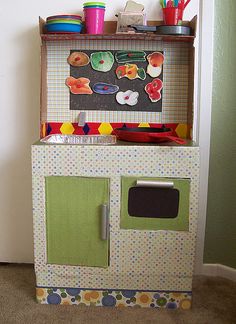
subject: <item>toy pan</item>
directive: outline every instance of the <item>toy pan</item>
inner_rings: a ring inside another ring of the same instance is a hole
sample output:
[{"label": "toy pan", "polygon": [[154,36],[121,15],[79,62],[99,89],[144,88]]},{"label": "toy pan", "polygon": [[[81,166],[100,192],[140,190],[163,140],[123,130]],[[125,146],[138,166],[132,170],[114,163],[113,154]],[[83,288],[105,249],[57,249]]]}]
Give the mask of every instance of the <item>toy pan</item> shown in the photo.
[{"label": "toy pan", "polygon": [[185,140],[176,136],[175,135],[174,131],[170,128],[168,128],[163,125],[161,128],[153,127],[142,127],[132,128],[126,127],[118,128],[114,129],[113,133],[118,137],[118,139],[131,142],[151,142],[155,143],[160,142],[173,141],[179,144],[186,144]]},{"label": "toy pan", "polygon": [[187,26],[173,25],[166,25],[154,26],[136,25],[132,25],[128,26],[131,27],[137,32],[153,32],[160,35],[182,35],[187,36],[191,35],[191,28]]}]

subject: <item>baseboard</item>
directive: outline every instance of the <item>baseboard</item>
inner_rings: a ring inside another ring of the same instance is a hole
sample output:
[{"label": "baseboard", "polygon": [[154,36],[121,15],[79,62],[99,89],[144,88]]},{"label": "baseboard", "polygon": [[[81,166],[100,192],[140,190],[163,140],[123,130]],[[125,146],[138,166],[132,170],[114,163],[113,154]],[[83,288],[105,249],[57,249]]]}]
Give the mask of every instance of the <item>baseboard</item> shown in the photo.
[{"label": "baseboard", "polygon": [[232,280],[232,281],[236,281],[236,269],[220,264],[203,264],[201,273],[202,275],[213,276],[217,276]]}]

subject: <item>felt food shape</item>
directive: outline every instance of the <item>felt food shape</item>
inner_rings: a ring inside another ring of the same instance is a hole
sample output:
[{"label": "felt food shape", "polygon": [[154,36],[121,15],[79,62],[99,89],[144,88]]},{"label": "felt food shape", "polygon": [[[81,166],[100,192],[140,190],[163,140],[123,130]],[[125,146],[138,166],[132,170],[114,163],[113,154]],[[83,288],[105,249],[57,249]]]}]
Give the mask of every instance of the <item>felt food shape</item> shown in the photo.
[{"label": "felt food shape", "polygon": [[146,53],[143,51],[117,51],[115,54],[115,58],[118,63],[139,62],[145,62],[146,60]]},{"label": "felt food shape", "polygon": [[108,51],[109,52],[98,52],[92,53],[90,57],[91,63],[92,68],[97,71],[104,72],[106,72],[110,71],[114,63],[114,57],[112,53]]},{"label": "felt food shape", "polygon": [[90,81],[89,79],[82,77],[81,77],[77,79],[73,77],[68,77],[66,80],[66,84],[69,88],[71,93],[74,94],[86,94],[90,95],[94,92],[91,89],[89,85]]},{"label": "felt food shape", "polygon": [[139,93],[131,90],[128,90],[124,92],[121,91],[117,93],[116,98],[117,102],[122,105],[128,104],[126,105],[132,106],[136,105],[138,101]]},{"label": "felt food shape", "polygon": [[88,55],[83,52],[72,52],[67,59],[68,63],[72,66],[77,67],[85,66],[89,64],[90,60],[88,56]]},{"label": "felt food shape", "polygon": [[157,77],[161,74],[162,70],[162,65],[164,61],[164,56],[162,53],[158,52],[153,52],[147,56],[147,59],[149,63],[147,68],[147,72],[152,78]]},{"label": "felt food shape", "polygon": [[126,65],[121,65],[123,66],[118,66],[116,70],[116,75],[118,79],[120,79],[126,76]]},{"label": "felt food shape", "polygon": [[139,78],[142,80],[145,80],[146,78],[146,73],[144,69],[142,68],[137,68],[139,67],[135,64],[124,64],[126,65],[118,66],[116,70],[116,75],[118,79],[120,79],[124,77],[126,77],[131,80]]},{"label": "felt food shape", "polygon": [[112,94],[116,93],[119,89],[120,88],[116,85],[104,83],[100,82],[101,83],[97,83],[93,85],[93,90],[95,93],[102,94]]},{"label": "felt food shape", "polygon": [[150,54],[149,54],[147,58],[147,59],[149,63],[150,64],[155,67],[160,66],[163,64],[164,60],[164,55],[162,53],[158,52],[154,52]]},{"label": "felt food shape", "polygon": [[149,98],[152,102],[156,102],[160,100],[161,98],[161,91],[163,87],[163,84],[161,80],[157,78],[152,81],[153,82],[148,83],[145,87],[145,91],[146,91],[149,97]]}]

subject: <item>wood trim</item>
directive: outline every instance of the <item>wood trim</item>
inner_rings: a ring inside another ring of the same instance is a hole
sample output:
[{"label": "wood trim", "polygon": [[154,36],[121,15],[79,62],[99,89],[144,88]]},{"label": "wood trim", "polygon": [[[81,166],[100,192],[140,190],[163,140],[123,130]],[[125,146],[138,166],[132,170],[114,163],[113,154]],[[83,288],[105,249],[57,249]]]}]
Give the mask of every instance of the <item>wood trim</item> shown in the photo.
[{"label": "wood trim", "polygon": [[220,264],[203,264],[201,274],[204,275],[215,277],[216,276],[222,277],[236,282],[236,269]]},{"label": "wood trim", "polygon": [[194,47],[190,47],[189,52],[189,74],[188,83],[189,81],[188,88],[188,107],[187,118],[187,122],[189,126],[187,137],[187,138],[191,138],[191,136],[190,132],[193,125],[194,115],[193,117],[194,111],[194,76],[195,68],[194,70],[195,54],[195,49]]},{"label": "wood trim", "polygon": [[42,123],[46,122],[47,118],[46,113],[47,115],[47,48],[45,43],[43,42],[41,45],[41,81],[40,88],[41,86],[40,97],[40,138],[42,138],[42,126],[41,128]]},{"label": "wood trim", "polygon": [[197,132],[197,138],[199,137],[200,155],[200,172],[199,195],[199,210],[198,225],[196,247],[195,270],[196,273],[202,272],[201,271],[203,263],[205,234],[206,216],[207,205],[208,183],[209,164],[210,146],[211,118],[212,96],[212,82],[214,39],[214,1],[210,1],[200,0],[199,41],[198,63],[199,71],[197,95],[198,101],[198,115],[196,119],[196,125],[198,125],[199,136]]}]

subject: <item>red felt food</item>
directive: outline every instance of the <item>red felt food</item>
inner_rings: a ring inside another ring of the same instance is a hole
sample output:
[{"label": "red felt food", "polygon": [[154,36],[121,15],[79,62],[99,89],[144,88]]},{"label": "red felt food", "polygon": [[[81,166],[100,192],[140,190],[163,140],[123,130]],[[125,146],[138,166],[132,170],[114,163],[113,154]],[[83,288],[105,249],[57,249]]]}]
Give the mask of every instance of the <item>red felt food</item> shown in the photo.
[{"label": "red felt food", "polygon": [[148,83],[145,87],[145,91],[146,91],[149,97],[149,98],[152,102],[156,102],[160,100],[161,98],[161,91],[163,87],[163,84],[161,80],[157,78],[152,81],[153,82]]}]

